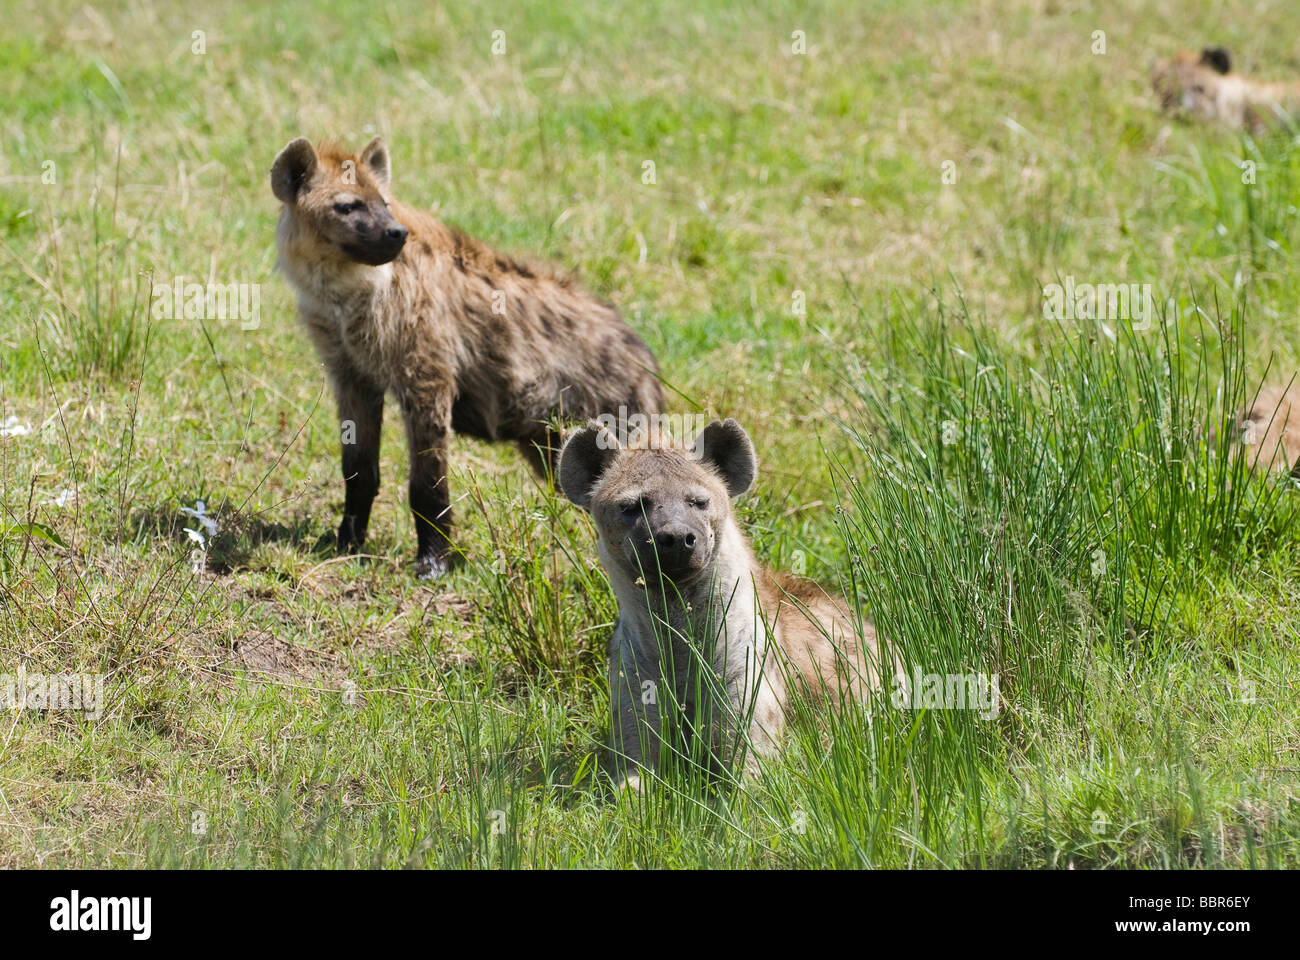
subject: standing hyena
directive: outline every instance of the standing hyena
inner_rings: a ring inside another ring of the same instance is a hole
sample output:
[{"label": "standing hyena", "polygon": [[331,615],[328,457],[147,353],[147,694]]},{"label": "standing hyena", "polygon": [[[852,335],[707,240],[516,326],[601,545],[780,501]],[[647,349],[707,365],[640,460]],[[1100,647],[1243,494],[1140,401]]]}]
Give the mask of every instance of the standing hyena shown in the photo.
[{"label": "standing hyena", "polygon": [[[813,696],[828,694],[833,701],[863,699],[866,688],[877,684],[875,627],[853,616],[844,600],[809,582],[770,571],[758,563],[734,517],[730,501],[751,487],[758,464],[745,431],[731,419],[706,426],[690,447],[676,446],[650,433],[626,446],[596,422],[569,438],[560,457],[559,484],[568,498],[591,513],[599,535],[599,553],[619,603],[619,618],[610,645],[610,692],[613,715],[612,753],[615,779],[637,788],[640,769],[653,770],[663,747],[696,758],[714,772],[738,756],[746,738],[755,751],[744,756],[747,773],[756,770],[755,755],[768,756],[777,751],[793,684]],[[693,731],[707,732],[703,751]]]},{"label": "standing hyena", "polygon": [[424,579],[444,573],[451,556],[447,445],[452,430],[485,439],[515,441],[539,472],[552,467],[559,443],[550,425],[557,419],[585,419],[605,413],[657,413],[663,400],[653,354],[612,305],[587,292],[573,279],[498,253],[428,214],[390,200],[389,152],[378,137],[355,156],[327,143],[316,149],[302,138],[290,142],[276,158],[271,173],[272,192],[284,205],[276,235],[280,267],[298,293],[300,316],[332,378],[343,434],[342,466],[346,484],[344,515],[338,534],[340,550],[357,550],[364,543],[371,507],[379,486],[378,458],[385,392],[396,395],[406,423],[411,467],[409,498],[418,537],[417,573]]}]

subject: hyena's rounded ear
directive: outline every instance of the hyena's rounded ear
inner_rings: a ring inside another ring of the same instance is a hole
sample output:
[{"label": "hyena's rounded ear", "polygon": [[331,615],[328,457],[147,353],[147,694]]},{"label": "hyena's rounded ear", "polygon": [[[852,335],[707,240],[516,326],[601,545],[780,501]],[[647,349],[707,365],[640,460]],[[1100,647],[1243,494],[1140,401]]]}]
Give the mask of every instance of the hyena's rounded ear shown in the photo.
[{"label": "hyena's rounded ear", "polygon": [[1227,75],[1231,70],[1231,60],[1228,51],[1222,47],[1207,47],[1201,51],[1200,63],[1210,67],[1220,74]]},{"label": "hyena's rounded ear", "polygon": [[390,161],[389,152],[382,137],[375,136],[362,151],[360,157],[361,162],[369,171],[381,187],[387,188],[390,182]]},{"label": "hyena's rounded ear", "polygon": [[308,140],[300,137],[292,141],[282,149],[275,159],[271,172],[271,187],[276,198],[287,204],[294,203],[301,188],[310,178],[317,168],[317,157],[314,149]]},{"label": "hyena's rounded ear", "polygon": [[558,469],[558,482],[565,496],[578,506],[589,510],[594,488],[620,451],[619,441],[615,435],[596,421],[591,421],[588,425],[572,434],[565,443],[560,454]]},{"label": "hyena's rounded ear", "polygon": [[737,497],[749,490],[755,480],[757,469],[757,459],[752,443],[744,430],[734,419],[729,418],[725,421],[714,421],[704,428],[694,440],[692,451],[697,460],[710,464],[717,470],[727,487],[729,496]]}]

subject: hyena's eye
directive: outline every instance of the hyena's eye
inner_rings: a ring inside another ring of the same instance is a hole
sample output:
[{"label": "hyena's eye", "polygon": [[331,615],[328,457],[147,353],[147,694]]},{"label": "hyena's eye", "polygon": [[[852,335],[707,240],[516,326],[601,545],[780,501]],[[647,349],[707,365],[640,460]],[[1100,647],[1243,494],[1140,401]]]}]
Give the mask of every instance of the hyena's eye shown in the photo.
[{"label": "hyena's eye", "polygon": [[701,510],[709,508],[709,498],[702,496],[695,496],[687,499],[687,503],[691,506]]},{"label": "hyena's eye", "polygon": [[364,202],[360,200],[355,200],[348,202],[339,202],[334,204],[333,208],[336,213],[341,215],[345,215],[360,209],[364,206]]},{"label": "hyena's eye", "polygon": [[622,513],[625,517],[632,518],[640,515],[643,511],[643,501],[634,499],[621,502],[619,506]]}]

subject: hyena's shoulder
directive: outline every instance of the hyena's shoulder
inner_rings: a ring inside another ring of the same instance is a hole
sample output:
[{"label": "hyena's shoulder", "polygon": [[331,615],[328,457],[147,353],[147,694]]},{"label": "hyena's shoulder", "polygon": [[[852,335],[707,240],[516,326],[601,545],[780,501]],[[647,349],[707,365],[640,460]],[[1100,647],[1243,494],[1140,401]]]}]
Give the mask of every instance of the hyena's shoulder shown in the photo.
[{"label": "hyena's shoulder", "polygon": [[[494,336],[497,352],[518,361],[518,372],[526,373],[542,354],[557,362],[564,344],[578,351],[566,355],[567,373],[576,375],[574,399],[599,377],[631,377],[635,386],[643,380],[635,364],[657,371],[657,364],[642,340],[623,321],[617,307],[584,286],[576,271],[563,271],[547,263],[504,252],[452,225],[403,206],[396,215],[412,232],[401,261],[417,288],[438,284],[458,297],[470,313],[484,316]],[[661,400],[652,387],[643,385],[646,396],[636,402],[658,407]]]}]

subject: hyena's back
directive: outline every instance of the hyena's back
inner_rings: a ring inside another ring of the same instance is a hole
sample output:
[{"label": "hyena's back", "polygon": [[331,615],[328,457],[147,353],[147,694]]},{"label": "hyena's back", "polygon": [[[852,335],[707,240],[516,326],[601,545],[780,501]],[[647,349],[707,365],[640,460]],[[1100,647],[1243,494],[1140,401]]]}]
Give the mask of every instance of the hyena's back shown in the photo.
[{"label": "hyena's back", "polygon": [[[435,352],[445,358],[446,376],[455,383],[451,414],[453,430],[488,440],[537,441],[550,420],[582,421],[626,407],[629,412],[658,412],[663,404],[656,360],[646,344],[621,318],[615,306],[587,291],[572,277],[495,251],[485,244],[417,211],[394,204],[396,217],[411,230],[411,239],[394,264],[396,285],[406,294],[391,300],[392,317],[371,316],[369,322],[380,327],[412,318],[424,326],[390,358],[391,374],[411,363],[412,357]],[[436,309],[439,302],[457,304],[455,313]]]},{"label": "hyena's back", "polygon": [[626,407],[628,412],[658,412],[663,400],[655,358],[641,338],[623,323],[615,306],[583,289],[572,277],[554,273],[547,268],[493,252],[472,238],[448,229],[451,267],[449,284],[460,289],[472,321],[483,326],[487,336],[472,337],[463,350],[462,384],[453,412],[455,430],[490,439],[519,439],[533,432],[522,426],[558,418],[569,421],[582,421]]}]

